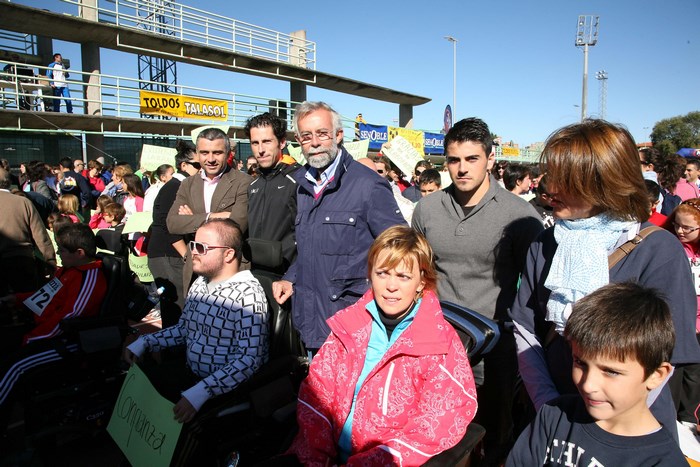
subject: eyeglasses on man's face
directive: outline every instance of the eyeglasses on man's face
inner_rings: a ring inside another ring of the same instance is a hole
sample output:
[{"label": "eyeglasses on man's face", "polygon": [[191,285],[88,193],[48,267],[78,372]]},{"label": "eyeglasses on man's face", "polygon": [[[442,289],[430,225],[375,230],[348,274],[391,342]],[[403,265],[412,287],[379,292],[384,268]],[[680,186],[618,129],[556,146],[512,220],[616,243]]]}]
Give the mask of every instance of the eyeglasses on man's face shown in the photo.
[{"label": "eyeglasses on man's face", "polygon": [[312,142],[314,136],[320,141],[326,141],[330,140],[333,136],[333,131],[325,129],[321,129],[314,132],[303,132],[299,134],[299,140],[301,144],[308,144]]},{"label": "eyeglasses on man's face", "polygon": [[189,248],[193,254],[202,255],[206,255],[209,250],[216,249],[233,249],[227,246],[222,246],[210,245],[206,243],[194,241],[189,241]]},{"label": "eyeglasses on man's face", "polygon": [[671,222],[674,228],[674,230],[678,231],[679,229],[683,234],[688,234],[700,229],[700,226],[696,227],[692,227],[681,225],[675,222]]}]

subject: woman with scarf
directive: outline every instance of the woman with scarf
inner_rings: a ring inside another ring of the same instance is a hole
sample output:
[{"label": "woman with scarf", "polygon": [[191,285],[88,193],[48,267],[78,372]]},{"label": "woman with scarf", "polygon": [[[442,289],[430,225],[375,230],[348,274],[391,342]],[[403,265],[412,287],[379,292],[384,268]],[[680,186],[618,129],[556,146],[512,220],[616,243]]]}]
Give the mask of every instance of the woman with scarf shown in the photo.
[{"label": "woman with scarf", "polygon": [[[672,364],[686,364],[700,361],[700,347],[695,338],[696,298],[689,265],[682,247],[670,232],[663,230],[647,233],[649,211],[645,184],[639,166],[640,161],[634,140],[626,129],[601,120],[588,120],[556,130],[547,140],[540,162],[546,175],[556,225],[544,231],[530,247],[518,294],[510,313],[514,323],[520,373],[535,410],[558,395],[577,392],[571,378],[572,360],[569,344],[561,335],[574,302],[609,282],[633,281],[663,292],[671,309],[676,335]],[[675,412],[668,384],[650,395],[649,403],[656,418],[675,434]],[[622,244],[630,252],[609,269],[609,258]]]}]

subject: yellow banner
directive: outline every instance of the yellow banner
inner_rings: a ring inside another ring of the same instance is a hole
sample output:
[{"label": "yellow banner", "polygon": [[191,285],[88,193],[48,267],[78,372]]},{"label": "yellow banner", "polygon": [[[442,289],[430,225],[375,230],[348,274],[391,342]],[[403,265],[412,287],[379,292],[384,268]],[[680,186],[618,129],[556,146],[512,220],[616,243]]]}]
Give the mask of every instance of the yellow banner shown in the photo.
[{"label": "yellow banner", "polygon": [[419,153],[422,157],[424,154],[424,131],[412,130],[408,129],[399,127],[394,127],[388,126],[388,141],[391,141],[395,136],[400,136],[407,140]]},{"label": "yellow banner", "polygon": [[507,147],[503,146],[505,147],[501,147],[502,153],[504,155],[515,156],[519,156],[520,154],[519,148]]},{"label": "yellow banner", "polygon": [[228,118],[228,102],[224,100],[217,100],[200,98],[182,95],[162,93],[140,90],[140,112],[145,114],[156,115],[160,115],[181,118],[217,120],[226,121]]}]

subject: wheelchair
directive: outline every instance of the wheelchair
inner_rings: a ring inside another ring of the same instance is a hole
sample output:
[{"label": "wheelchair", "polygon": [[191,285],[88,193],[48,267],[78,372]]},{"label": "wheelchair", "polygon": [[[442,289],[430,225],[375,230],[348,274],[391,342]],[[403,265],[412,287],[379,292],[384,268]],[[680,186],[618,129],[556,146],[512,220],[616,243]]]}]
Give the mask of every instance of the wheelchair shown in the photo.
[{"label": "wheelchair", "polygon": [[[283,306],[278,305],[272,296],[272,283],[281,277],[274,272],[281,261],[281,252],[257,242],[250,244],[255,267],[251,271],[263,286],[268,300],[271,330],[271,348],[270,361],[246,383],[235,400],[225,400],[226,396],[219,396],[223,402],[198,416],[196,422],[201,435],[213,437],[207,454],[211,455],[206,464],[201,456],[194,456],[178,449],[171,465],[237,465],[246,466],[259,464],[274,465],[273,457],[286,451],[297,432],[296,413],[298,389],[308,370],[309,364],[304,346],[294,328],[288,303]],[[472,365],[476,365],[486,353],[494,347],[500,335],[498,325],[474,311],[449,302],[441,302],[444,317],[453,325],[464,345]],[[464,466],[480,458],[480,444],[485,434],[484,428],[473,422],[461,441],[452,448],[430,459],[425,465],[430,467],[445,466]],[[193,463],[186,459],[197,459]]]},{"label": "wheelchair", "polygon": [[[247,252],[246,257],[255,259],[251,273],[260,283],[265,293],[268,305],[270,346],[269,359],[250,379],[230,393],[218,396],[205,403],[195,418],[183,431],[171,463],[172,466],[197,466],[222,465],[231,452],[238,452],[245,460],[245,465],[253,465],[280,451],[291,442],[290,433],[294,432],[296,422],[295,415],[298,388],[308,372],[308,361],[304,347],[292,323],[291,310],[288,304],[279,305],[273,297],[272,283],[280,279],[279,268],[282,263],[281,250],[272,242],[251,242],[252,250]],[[185,435],[185,429],[192,435]]]},{"label": "wheelchair", "polygon": [[46,342],[61,356],[60,360],[35,367],[23,374],[15,390],[18,396],[14,398],[13,415],[7,434],[7,439],[15,442],[11,447],[15,452],[11,453],[5,448],[0,456],[0,464],[25,453],[30,452],[34,457],[31,461],[24,459],[28,466],[42,459],[49,464],[57,449],[78,439],[94,437],[104,433],[126,372],[121,360],[122,343],[129,329],[126,323],[126,287],[130,279],[128,263],[122,258],[113,255],[97,254],[103,262],[102,268],[107,280],[107,290],[98,316],[86,318],[72,318],[61,321],[62,335]]}]

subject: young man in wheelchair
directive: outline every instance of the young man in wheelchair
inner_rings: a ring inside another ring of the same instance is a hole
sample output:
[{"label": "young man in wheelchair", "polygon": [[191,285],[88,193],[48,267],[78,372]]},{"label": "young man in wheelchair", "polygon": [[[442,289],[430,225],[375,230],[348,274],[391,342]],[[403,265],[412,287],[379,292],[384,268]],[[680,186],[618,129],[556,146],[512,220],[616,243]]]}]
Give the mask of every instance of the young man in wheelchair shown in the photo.
[{"label": "young man in wheelchair", "polygon": [[185,463],[189,453],[196,451],[201,440],[197,439],[198,422],[194,415],[207,412],[206,401],[211,401],[209,405],[216,404],[211,398],[231,393],[250,378],[268,359],[269,347],[268,304],[263,288],[249,271],[240,271],[242,234],[237,224],[229,219],[210,219],[197,230],[195,238],[189,245],[193,259],[193,269],[199,276],[190,288],[180,321],[175,325],[141,337],[124,349],[124,359],[131,365],[148,351],[153,352],[166,348],[186,345],[186,358],[159,363],[147,362],[142,367],[156,389],[165,397],[175,402],[174,415],[179,422],[188,423],[182,433],[176,456],[178,460]]},{"label": "young man in wheelchair", "polygon": [[101,268],[103,263],[96,258],[95,236],[89,226],[82,224],[68,224],[56,231],[56,239],[63,266],[56,271],[54,278],[34,293],[19,293],[0,297],[0,311],[4,322],[11,321],[0,328],[0,430],[7,426],[6,419],[11,403],[10,397],[16,385],[28,371],[63,359],[55,338],[61,335],[60,322],[67,318],[97,316],[108,286]]}]

